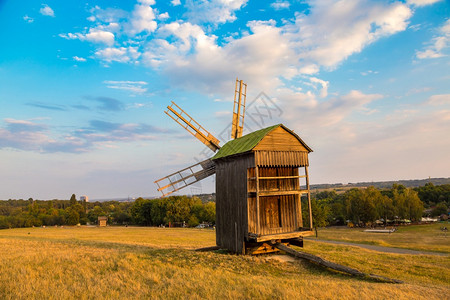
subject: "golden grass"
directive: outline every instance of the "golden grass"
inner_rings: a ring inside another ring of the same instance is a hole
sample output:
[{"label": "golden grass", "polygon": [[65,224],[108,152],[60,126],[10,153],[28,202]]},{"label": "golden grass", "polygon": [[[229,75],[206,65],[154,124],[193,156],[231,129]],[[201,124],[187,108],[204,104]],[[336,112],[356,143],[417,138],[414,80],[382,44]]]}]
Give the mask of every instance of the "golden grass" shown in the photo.
[{"label": "golden grass", "polygon": [[0,236],[8,236],[16,238],[23,238],[39,240],[61,240],[65,241],[69,240],[74,242],[89,241],[95,242],[99,244],[103,242],[127,245],[136,245],[149,246],[159,248],[183,248],[192,249],[215,245],[215,232],[212,230],[191,229],[187,230],[182,228],[132,227],[114,227],[110,226],[106,227],[88,227],[84,226],[80,227],[65,226],[63,227],[29,228],[8,229],[0,231]]},{"label": "golden grass", "polygon": [[290,263],[267,260],[265,256],[257,257],[231,255],[220,251],[200,253],[187,250],[198,247],[213,245],[215,240],[214,232],[207,230],[143,228],[50,228],[0,230],[0,299],[170,299],[248,299],[252,298],[299,299],[441,299],[450,292],[448,285],[450,264],[448,257],[383,254],[359,248],[305,241],[305,251],[372,273],[404,280],[406,284],[394,285],[361,280],[341,274],[334,273],[301,261]]},{"label": "golden grass", "polygon": [[439,224],[400,226],[396,232],[390,234],[380,233],[371,233],[365,232],[360,228],[333,227],[329,228],[323,228],[319,229],[319,239],[335,240],[369,244],[390,247],[402,248],[423,251],[450,253],[450,236],[448,232],[443,232],[440,228],[444,226],[450,227],[447,224]]}]

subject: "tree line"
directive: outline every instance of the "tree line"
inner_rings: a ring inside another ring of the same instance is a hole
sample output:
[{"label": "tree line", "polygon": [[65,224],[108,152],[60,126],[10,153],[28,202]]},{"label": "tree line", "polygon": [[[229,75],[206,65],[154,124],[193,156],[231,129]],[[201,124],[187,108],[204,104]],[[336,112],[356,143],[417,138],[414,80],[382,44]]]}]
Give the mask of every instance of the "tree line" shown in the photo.
[{"label": "tree line", "polygon": [[[169,225],[169,223],[183,222],[188,226],[196,226],[201,223],[208,223],[213,224],[215,220],[215,202],[196,197],[176,196],[154,199],[147,199],[139,198],[132,202],[107,201],[103,202],[85,202],[77,201],[74,193],[69,200],[47,200],[49,201],[27,199],[0,201],[0,228],[11,228],[20,227],[89,224],[97,224],[98,216],[108,216],[108,224],[125,224],[147,226]],[[403,185],[395,184],[389,189],[378,189],[374,187],[370,187],[363,189],[353,188],[343,193],[339,194],[334,191],[325,191],[312,193],[312,209],[314,226],[321,227],[328,225],[344,225],[350,222],[358,226],[365,226],[371,224],[377,220],[403,220],[420,221],[422,216],[437,216],[447,213],[450,201],[450,184],[436,186],[430,183],[422,187],[414,188],[407,188]],[[304,226],[309,226],[308,207],[306,199],[302,198],[302,213],[304,220]],[[425,208],[429,208],[427,212],[423,212]]]},{"label": "tree line", "polygon": [[[328,225],[343,225],[350,222],[358,226],[365,226],[373,224],[376,220],[381,220],[386,224],[387,220],[399,222],[406,219],[415,222],[420,221],[423,216],[438,216],[443,213],[447,213],[448,207],[447,189],[450,185],[440,186],[436,186],[429,184],[424,187],[416,188],[407,188],[403,185],[395,184],[389,189],[384,189],[380,190],[372,186],[364,189],[353,188],[339,195],[334,191],[325,191],[312,193],[312,209],[314,226],[321,227]],[[306,199],[303,199],[303,216],[307,216],[307,206]],[[308,225],[309,221],[306,217],[303,222]],[[429,207],[428,214],[424,209]],[[434,205],[437,201],[441,201],[438,205]]]},{"label": "tree line", "polygon": [[139,198],[132,202],[120,202],[116,201],[94,202],[77,201],[74,193],[69,200],[39,200],[27,199],[0,201],[0,229],[38,226],[73,225],[97,224],[99,216],[107,216],[109,224],[125,225],[123,224],[151,226],[167,225],[171,222],[185,222],[187,226],[196,226],[201,223],[215,223],[215,202],[202,202],[198,197],[176,196],[158,199],[147,199]]}]

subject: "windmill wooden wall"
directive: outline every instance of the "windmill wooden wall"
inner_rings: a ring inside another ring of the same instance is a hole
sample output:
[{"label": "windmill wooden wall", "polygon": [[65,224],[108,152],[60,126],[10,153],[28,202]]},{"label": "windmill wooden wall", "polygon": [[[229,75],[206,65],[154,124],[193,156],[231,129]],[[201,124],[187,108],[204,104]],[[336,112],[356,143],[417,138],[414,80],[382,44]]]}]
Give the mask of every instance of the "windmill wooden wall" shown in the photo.
[{"label": "windmill wooden wall", "polygon": [[246,237],[248,224],[247,195],[247,169],[254,167],[254,155],[248,154],[228,159],[222,159],[216,163],[216,244],[237,253],[243,253],[244,243]]},{"label": "windmill wooden wall", "polygon": [[[308,153],[312,150],[302,142],[299,137],[282,125],[272,129],[251,147],[251,149],[242,153],[237,153],[215,159],[216,167],[216,239],[217,245],[238,253],[245,253],[245,242],[260,242],[275,239],[286,239],[295,238],[312,233],[310,228],[303,228],[301,209],[301,195],[306,194],[309,199],[308,164]],[[240,149],[240,139],[230,142],[233,148]],[[300,182],[302,178],[306,178],[306,188],[300,190]],[[251,141],[250,134],[248,138],[242,137],[242,143],[247,144]],[[299,174],[299,168],[305,168],[305,174]]]}]

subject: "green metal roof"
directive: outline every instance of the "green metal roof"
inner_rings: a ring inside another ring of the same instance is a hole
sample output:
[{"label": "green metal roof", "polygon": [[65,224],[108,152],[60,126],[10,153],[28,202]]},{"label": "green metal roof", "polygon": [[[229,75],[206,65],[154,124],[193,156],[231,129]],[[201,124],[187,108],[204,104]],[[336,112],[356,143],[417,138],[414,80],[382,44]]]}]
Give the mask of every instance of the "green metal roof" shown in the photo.
[{"label": "green metal roof", "polygon": [[270,132],[277,127],[282,126],[282,124],[276,124],[278,125],[271,126],[251,133],[241,137],[237,139],[232,140],[223,145],[220,149],[212,158],[213,160],[216,159],[242,153],[247,152],[251,150]]}]

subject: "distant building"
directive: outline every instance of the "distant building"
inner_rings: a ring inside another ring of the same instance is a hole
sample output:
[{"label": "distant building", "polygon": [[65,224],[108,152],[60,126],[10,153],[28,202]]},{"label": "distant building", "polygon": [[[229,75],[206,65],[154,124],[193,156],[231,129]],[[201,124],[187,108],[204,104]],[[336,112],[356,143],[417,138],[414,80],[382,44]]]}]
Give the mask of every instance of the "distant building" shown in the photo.
[{"label": "distant building", "polygon": [[99,216],[98,219],[98,226],[101,227],[106,227],[107,225],[107,221],[108,217],[106,216]]},{"label": "distant building", "polygon": [[89,200],[88,196],[84,195],[82,196],[80,196],[80,201],[83,202],[89,202]]}]

